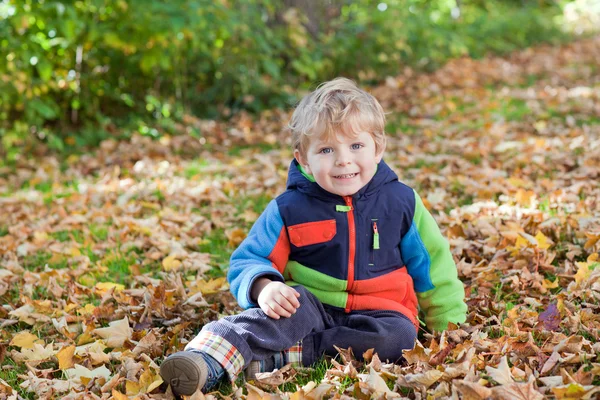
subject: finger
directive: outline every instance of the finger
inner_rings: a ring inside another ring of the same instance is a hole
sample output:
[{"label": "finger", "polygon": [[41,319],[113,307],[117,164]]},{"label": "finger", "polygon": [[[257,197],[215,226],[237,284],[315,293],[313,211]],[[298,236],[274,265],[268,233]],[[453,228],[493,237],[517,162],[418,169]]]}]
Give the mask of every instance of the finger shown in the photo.
[{"label": "finger", "polygon": [[291,314],[293,314],[296,312],[296,308],[283,294],[276,299],[276,300],[279,305],[284,309]]},{"label": "finger", "polygon": [[279,315],[275,313],[276,312],[272,310],[269,305],[263,305],[265,306],[261,306],[261,310],[269,317],[275,319],[279,319],[280,317]]},{"label": "finger", "polygon": [[294,307],[294,308],[298,308],[300,305],[298,298],[300,295],[297,291],[291,288],[290,287],[290,291],[286,291],[285,293],[282,293],[285,297]]},{"label": "finger", "polygon": [[277,303],[273,303],[275,304],[270,304],[271,309],[280,316],[286,317],[290,317],[292,315]]}]

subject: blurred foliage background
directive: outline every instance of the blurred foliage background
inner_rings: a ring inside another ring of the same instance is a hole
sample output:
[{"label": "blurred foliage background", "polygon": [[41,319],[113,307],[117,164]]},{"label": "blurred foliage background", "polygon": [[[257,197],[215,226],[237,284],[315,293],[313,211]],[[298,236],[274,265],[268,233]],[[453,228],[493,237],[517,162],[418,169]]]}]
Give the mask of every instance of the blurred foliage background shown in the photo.
[{"label": "blurred foliage background", "polygon": [[[108,136],[126,136],[136,132],[157,137],[174,129],[175,124],[187,114],[203,118],[226,118],[240,110],[255,112],[270,108],[292,106],[301,91],[333,77],[343,75],[371,85],[394,75],[407,66],[422,70],[433,70],[449,59],[464,56],[478,58],[490,53],[503,53],[541,42],[559,42],[585,32],[579,18],[583,13],[600,11],[595,0],[561,1],[541,0],[180,0],[171,2],[144,0],[0,0],[0,154],[10,161],[42,143],[46,148],[61,150],[94,146]],[[576,21],[577,32],[568,29],[569,20]],[[588,18],[591,26],[598,22]]]}]

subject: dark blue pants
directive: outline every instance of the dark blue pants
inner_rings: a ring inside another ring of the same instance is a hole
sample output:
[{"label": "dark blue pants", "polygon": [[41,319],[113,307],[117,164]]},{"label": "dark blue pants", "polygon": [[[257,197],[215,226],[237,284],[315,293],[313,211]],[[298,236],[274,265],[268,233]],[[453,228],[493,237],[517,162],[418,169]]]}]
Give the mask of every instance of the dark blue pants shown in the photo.
[{"label": "dark blue pants", "polygon": [[[237,374],[240,366],[247,367],[251,361],[265,359],[280,351],[287,350],[302,341],[301,364],[308,367],[325,354],[334,357],[337,353],[333,345],[343,348],[351,347],[357,358],[361,360],[363,352],[373,347],[382,361],[396,362],[402,358],[402,350],[413,348],[417,333],[411,321],[400,313],[395,311],[354,311],[348,314],[342,310],[324,305],[311,293],[301,285],[294,288],[302,295],[298,298],[300,305],[295,314],[288,318],[283,317],[278,320],[270,318],[259,308],[248,309],[238,315],[225,317],[220,320],[207,324],[188,347],[200,348],[224,364],[223,359],[228,352],[228,348],[217,350],[214,344],[206,344],[208,337],[220,337],[237,349],[243,358],[235,368],[224,365],[230,374]],[[203,346],[199,344],[201,338],[205,338]]]}]

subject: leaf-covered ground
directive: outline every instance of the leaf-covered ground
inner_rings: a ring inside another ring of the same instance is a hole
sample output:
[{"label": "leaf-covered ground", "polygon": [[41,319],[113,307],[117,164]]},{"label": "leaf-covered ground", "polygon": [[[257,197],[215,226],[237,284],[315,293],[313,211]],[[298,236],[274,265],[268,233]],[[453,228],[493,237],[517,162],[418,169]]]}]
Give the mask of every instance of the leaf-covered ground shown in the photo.
[{"label": "leaf-covered ground", "polygon": [[[600,38],[591,38],[559,48],[539,47],[501,58],[456,60],[429,76],[406,70],[372,90],[389,113],[387,159],[404,181],[419,191],[450,241],[461,279],[465,284],[470,312],[467,324],[441,334],[420,333],[420,342],[407,354],[405,365],[388,364],[369,353],[367,365],[356,362],[347,350],[307,371],[285,370],[254,383],[220,388],[223,395],[276,398],[452,398],[483,399],[595,398],[600,390],[600,145]],[[139,136],[128,142],[105,141],[95,153],[60,159],[39,155],[19,165],[0,168],[0,360],[0,398],[173,398],[156,372],[163,357],[183,347],[206,322],[239,311],[223,278],[230,254],[270,199],[283,190],[291,153],[284,127],[290,113],[272,110],[255,119],[240,114],[229,124],[190,119],[179,129],[200,128],[203,138],[181,135],[155,141]]]}]

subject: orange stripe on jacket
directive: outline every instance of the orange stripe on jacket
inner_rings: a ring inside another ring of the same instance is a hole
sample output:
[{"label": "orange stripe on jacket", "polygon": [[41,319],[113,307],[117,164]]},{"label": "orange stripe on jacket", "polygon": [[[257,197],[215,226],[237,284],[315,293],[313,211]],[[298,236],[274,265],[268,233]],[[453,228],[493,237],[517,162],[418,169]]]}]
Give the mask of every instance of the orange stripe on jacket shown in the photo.
[{"label": "orange stripe on jacket", "polygon": [[418,326],[417,313],[418,303],[412,280],[405,267],[379,277],[365,280],[355,281],[353,289],[349,294],[348,307],[355,310],[376,309],[386,309],[398,311],[410,318],[416,326]]},{"label": "orange stripe on jacket", "polygon": [[290,252],[290,246],[289,241],[285,227],[284,225],[281,230],[277,241],[273,249],[267,258],[272,262],[274,268],[276,268],[279,272],[283,274],[285,268],[288,261],[289,256]]}]

